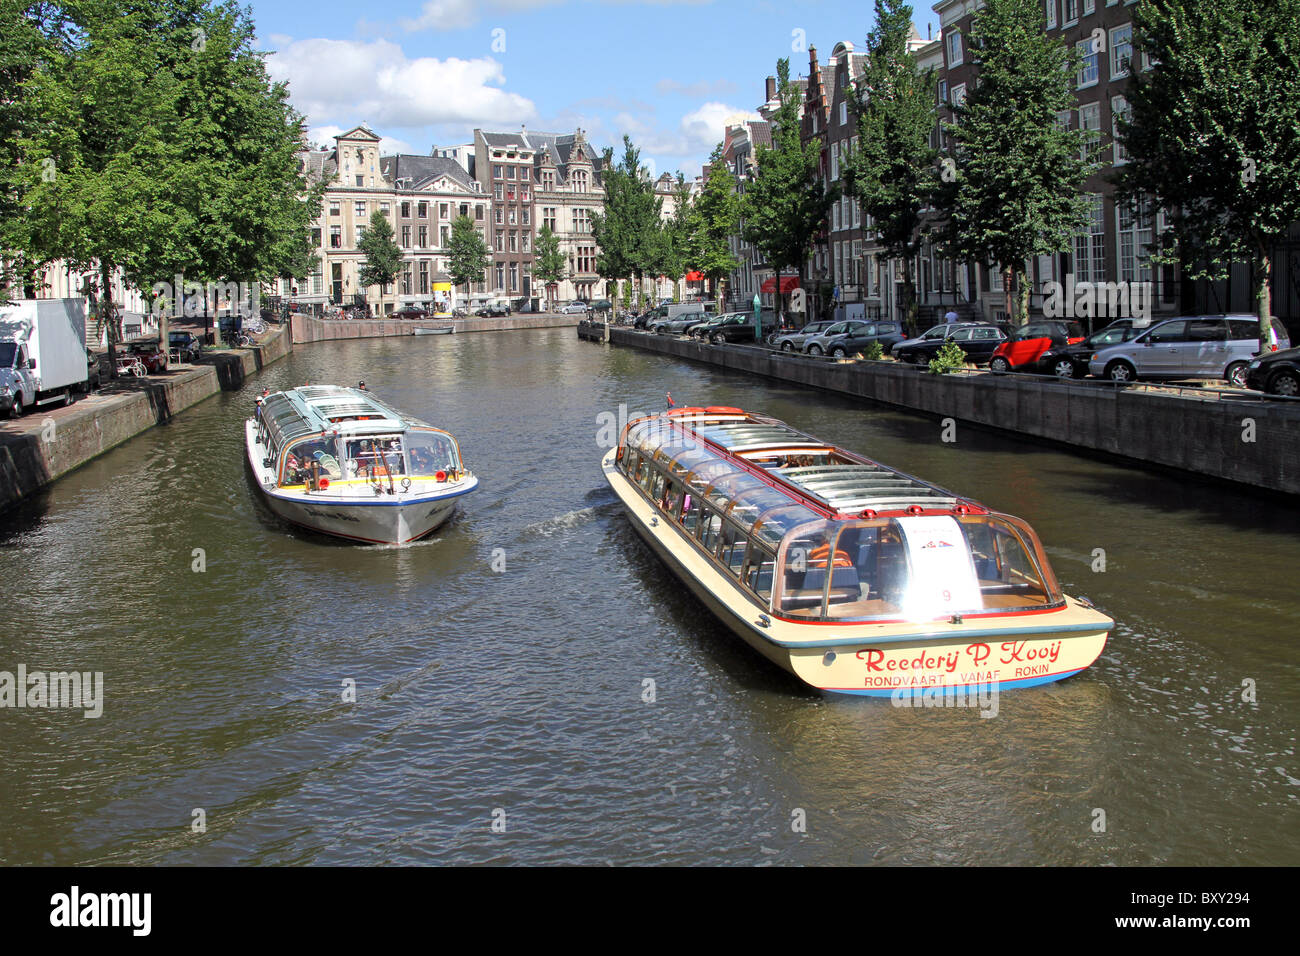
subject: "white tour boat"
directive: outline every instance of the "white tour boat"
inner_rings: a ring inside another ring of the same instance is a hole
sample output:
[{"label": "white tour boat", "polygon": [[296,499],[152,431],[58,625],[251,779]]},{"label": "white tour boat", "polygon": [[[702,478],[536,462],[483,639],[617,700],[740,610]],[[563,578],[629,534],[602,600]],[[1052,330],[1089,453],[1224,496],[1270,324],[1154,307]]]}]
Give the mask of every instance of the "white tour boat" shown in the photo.
[{"label": "white tour boat", "polygon": [[430,534],[451,516],[460,498],[476,489],[479,480],[463,466],[456,440],[448,433],[395,410],[366,390],[324,385],[303,387],[267,395],[245,426],[248,464],[271,509],[286,521],[318,532],[364,543],[404,545]]},{"label": "white tour boat", "polygon": [[631,421],[601,467],[641,537],[723,622],[761,653],[815,688],[869,696],[964,694],[1047,683],[1074,675],[1098,659],[1114,622],[1086,601],[1063,594],[1038,538],[1026,523],[793,429],[783,423],[731,407],[681,408]]}]

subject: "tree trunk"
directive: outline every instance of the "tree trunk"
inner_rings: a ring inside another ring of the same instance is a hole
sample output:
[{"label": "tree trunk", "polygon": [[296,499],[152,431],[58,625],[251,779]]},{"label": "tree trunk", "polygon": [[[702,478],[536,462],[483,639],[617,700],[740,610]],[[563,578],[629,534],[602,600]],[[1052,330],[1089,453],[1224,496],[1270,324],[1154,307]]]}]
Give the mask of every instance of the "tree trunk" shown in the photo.
[{"label": "tree trunk", "polygon": [[117,377],[116,356],[116,345],[119,340],[120,331],[114,312],[110,279],[112,270],[110,264],[100,261],[101,283],[100,310],[100,321],[107,331],[106,341],[108,354],[109,375],[112,380]]},{"label": "tree trunk", "polygon": [[1261,354],[1270,351],[1270,347],[1277,344],[1274,340],[1271,322],[1271,258],[1261,243],[1257,248],[1256,258],[1253,264],[1254,294],[1256,305],[1256,312],[1259,322],[1259,337]]},{"label": "tree trunk", "polygon": [[910,255],[903,258],[904,266],[903,286],[905,326],[913,336],[917,333],[917,327],[918,309],[916,299],[916,292],[913,277],[913,261]]},{"label": "tree trunk", "polygon": [[1009,322],[1014,326],[1018,326],[1013,305],[1013,281],[1014,275],[1011,266],[1004,266],[1002,275],[1004,287],[1004,308]]},{"label": "tree trunk", "polygon": [[1015,271],[1015,280],[1017,284],[1017,303],[1020,319],[1019,324],[1027,324],[1028,320],[1030,289],[1027,275],[1024,269],[1020,268]]}]

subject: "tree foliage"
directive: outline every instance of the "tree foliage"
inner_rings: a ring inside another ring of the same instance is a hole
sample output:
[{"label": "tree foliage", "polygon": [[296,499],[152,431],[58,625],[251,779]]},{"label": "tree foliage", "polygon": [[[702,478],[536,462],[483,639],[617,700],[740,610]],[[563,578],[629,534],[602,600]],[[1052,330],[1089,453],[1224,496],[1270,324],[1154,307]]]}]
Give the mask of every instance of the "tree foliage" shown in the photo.
[{"label": "tree foliage", "polygon": [[369,226],[358,243],[358,251],[365,257],[359,272],[362,287],[378,286],[383,287],[393,282],[402,270],[403,252],[396,242],[393,228],[387,216],[382,210],[376,209],[372,214]]},{"label": "tree foliage", "polygon": [[[1097,166],[1082,157],[1090,134],[1061,125],[1056,116],[1077,106],[1072,85],[1079,64],[1074,50],[1044,33],[1040,0],[988,0],[975,16],[971,34],[971,53],[980,70],[978,83],[954,109],[955,121],[945,126],[954,146],[948,169],[956,173],[941,202],[948,215],[947,240],[956,257],[997,267],[1014,281],[1007,282],[1008,312],[1022,322],[1027,318],[1028,288],[1024,264],[1033,256],[1063,251],[1084,222],[1091,199],[1080,191],[1085,179]],[[1013,306],[1013,284],[1021,293]]]},{"label": "tree foliage", "polygon": [[[689,266],[702,273],[716,285],[740,267],[740,259],[732,252],[731,241],[738,228],[740,220],[740,200],[735,177],[723,158],[722,144],[718,144],[712,152],[702,190],[691,207],[690,228],[691,238]],[[719,300],[725,297],[725,292],[718,296]]]},{"label": "tree foliage", "polygon": [[623,157],[617,165],[613,163],[612,150],[606,150],[603,176],[605,192],[604,212],[593,216],[593,236],[600,250],[597,257],[597,273],[607,279],[635,278],[640,293],[640,280],[647,275],[657,275],[665,254],[660,225],[662,199],[655,195],[653,183],[640,162],[640,153],[625,134]]},{"label": "tree foliage", "polygon": [[1119,192],[1129,203],[1162,206],[1170,210],[1170,228],[1161,238],[1159,259],[1180,261],[1189,276],[1221,279],[1233,260],[1252,263],[1256,306],[1264,335],[1269,335],[1271,248],[1300,217],[1300,114],[1296,101],[1295,78],[1300,59],[1300,0],[1147,0],[1136,9],[1134,47],[1156,63],[1151,70],[1141,71],[1135,58],[1128,94],[1132,116],[1119,124],[1119,137],[1129,157],[1119,176]]},{"label": "tree foliage", "polygon": [[780,59],[777,66],[779,106],[772,118],[773,148],[759,146],[756,152],[757,175],[743,197],[744,238],[756,247],[767,263],[778,271],[792,269],[798,271],[802,286],[805,269],[814,236],[824,228],[830,207],[840,194],[835,183],[823,184],[819,177],[820,149],[816,140],[802,141],[800,126],[801,89],[789,79],[789,59]]},{"label": "tree foliage", "polygon": [[548,225],[543,225],[539,231],[534,246],[533,276],[543,283],[548,292],[566,277],[566,263],[558,238]]},{"label": "tree foliage", "polygon": [[908,47],[912,29],[912,8],[901,0],[875,0],[875,25],[867,39],[867,52],[863,73],[854,86],[852,103],[857,125],[857,144],[843,164],[846,194],[857,198],[863,214],[870,217],[882,251],[887,257],[903,260],[903,296],[909,330],[915,328],[917,306],[912,265],[928,233],[929,215],[940,182],[937,166],[938,153],[929,140],[937,124],[933,70],[917,71],[916,59]]},{"label": "tree foliage", "polygon": [[485,272],[490,268],[492,260],[487,244],[473,220],[467,215],[462,215],[453,221],[448,244],[448,271],[455,285],[465,285],[468,298],[470,283],[483,281]]}]

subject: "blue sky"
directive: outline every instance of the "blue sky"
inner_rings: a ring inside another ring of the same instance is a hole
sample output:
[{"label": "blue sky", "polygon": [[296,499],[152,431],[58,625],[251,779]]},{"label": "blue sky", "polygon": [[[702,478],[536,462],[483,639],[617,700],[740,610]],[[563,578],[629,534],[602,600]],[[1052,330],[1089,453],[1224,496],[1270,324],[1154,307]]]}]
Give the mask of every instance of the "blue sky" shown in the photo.
[{"label": "blue sky", "polygon": [[[807,44],[816,46],[823,65],[837,41],[850,40],[861,51],[872,19],[872,3],[822,0],[797,4],[724,0],[377,0],[364,5],[327,0],[305,4],[291,0],[253,0],[253,14],[272,75],[289,80],[293,100],[318,142],[363,122],[386,139],[387,151],[429,152],[430,147],[471,142],[473,129],[569,131],[581,126],[597,149],[620,146],[623,133],[630,134],[652,171],[697,174],[728,119],[750,115],[763,99],[763,81],[781,57],[790,56],[792,76],[808,72]],[[913,18],[922,34],[938,21],[929,6],[918,6]]]}]

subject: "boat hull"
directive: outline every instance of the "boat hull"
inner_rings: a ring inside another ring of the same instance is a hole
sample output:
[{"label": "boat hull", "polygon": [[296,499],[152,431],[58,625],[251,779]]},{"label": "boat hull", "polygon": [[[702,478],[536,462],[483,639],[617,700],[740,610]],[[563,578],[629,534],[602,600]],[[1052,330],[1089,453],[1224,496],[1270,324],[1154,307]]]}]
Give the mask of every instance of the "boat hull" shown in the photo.
[{"label": "boat hull", "polygon": [[658,514],[648,499],[616,468],[612,451],[601,464],[607,479],[620,498],[637,533],[689,589],[733,632],[765,657],[809,685],[826,692],[892,698],[940,694],[967,695],[1051,683],[1075,675],[1096,661],[1104,648],[1112,622],[1106,616],[1070,598],[1065,607],[1026,614],[967,615],[961,622],[807,622],[782,619],[755,604],[751,596],[698,550],[678,527]]}]

